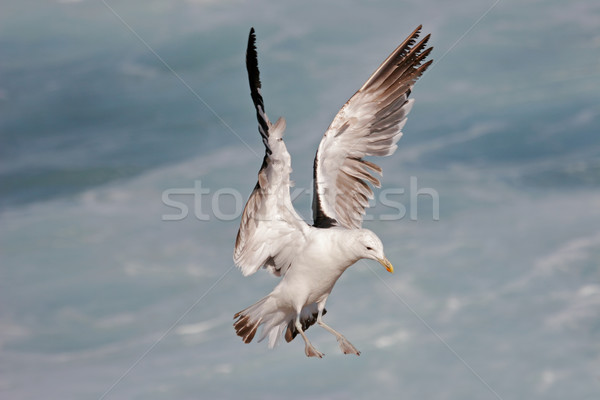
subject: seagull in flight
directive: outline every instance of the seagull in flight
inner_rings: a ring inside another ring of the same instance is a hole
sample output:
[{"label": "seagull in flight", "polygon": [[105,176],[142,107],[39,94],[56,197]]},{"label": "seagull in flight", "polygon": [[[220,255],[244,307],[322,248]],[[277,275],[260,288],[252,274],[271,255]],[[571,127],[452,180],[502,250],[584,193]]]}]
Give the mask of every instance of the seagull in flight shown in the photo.
[{"label": "seagull in flight", "polygon": [[250,343],[262,325],[258,341],[268,338],[269,347],[273,348],[283,336],[288,343],[300,334],[305,344],[305,353],[309,358],[324,356],[310,343],[305,331],[315,323],[334,335],[343,354],[361,354],[342,334],[323,322],[326,302],[336,282],[345,271],[360,259],[376,260],[392,274],[393,266],[385,256],[382,242],[374,232],[361,228],[363,215],[373,192],[370,185],[380,188],[381,167],[367,160],[364,156],[388,156],[394,153],[413,102],[409,97],[413,85],[434,60],[425,61],[433,48],[427,46],[430,35],[417,42],[422,27],[420,25],[398,46],[340,110],[322,138],[314,160],[313,225],[306,223],[295,210],[290,199],[291,158],[282,139],[286,124],[282,117],[272,124],[265,111],[258,66],[255,30],[250,30],[246,55],[246,61],[251,95],[256,111],[259,132],[266,149],[257,183],[245,206],[235,244],[233,260],[246,277],[263,267],[282,279],[272,292],[254,304],[234,315],[234,328],[245,343]]}]

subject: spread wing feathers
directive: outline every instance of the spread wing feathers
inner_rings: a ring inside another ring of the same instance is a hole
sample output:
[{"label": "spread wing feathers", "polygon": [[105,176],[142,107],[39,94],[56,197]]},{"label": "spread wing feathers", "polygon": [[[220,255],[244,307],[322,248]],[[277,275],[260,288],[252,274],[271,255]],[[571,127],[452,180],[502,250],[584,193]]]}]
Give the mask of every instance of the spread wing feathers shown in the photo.
[{"label": "spread wing feathers", "polygon": [[314,186],[313,209],[314,226],[325,228],[336,225],[340,225],[349,229],[360,228],[369,199],[373,197],[373,192],[368,183],[376,187],[381,185],[375,173],[382,175],[381,167],[362,158],[366,156],[387,156],[394,153],[408,114],[412,108],[413,100],[408,97],[415,82],[431,64],[432,60],[422,63],[433,48],[426,48],[430,35],[425,36],[419,43],[415,44],[421,29],[420,25],[381,65],[366,82],[340,110],[322,138],[314,162]]},{"label": "spread wing feathers", "polygon": [[265,113],[258,68],[254,29],[250,30],[246,60],[252,99],[255,105],[260,132],[265,148],[265,154],[261,168],[258,174],[258,181],[245,206],[236,240],[234,252],[234,261],[241,269],[244,275],[252,274],[263,266],[278,276],[284,274],[304,241],[308,226],[296,212],[291,202],[289,189],[290,185],[291,159],[282,138],[285,127],[285,121],[282,117],[272,124]]}]

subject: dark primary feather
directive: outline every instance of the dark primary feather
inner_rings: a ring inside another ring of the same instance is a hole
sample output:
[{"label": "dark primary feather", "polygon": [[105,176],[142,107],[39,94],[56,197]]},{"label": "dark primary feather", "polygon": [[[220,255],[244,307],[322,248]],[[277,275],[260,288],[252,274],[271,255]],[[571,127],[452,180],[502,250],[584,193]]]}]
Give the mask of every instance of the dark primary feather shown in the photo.
[{"label": "dark primary feather", "polygon": [[251,28],[249,35],[246,56],[246,63],[252,100],[256,109],[256,113],[259,124],[259,132],[266,148],[267,154],[271,154],[271,150],[268,144],[269,126],[268,118],[266,117],[263,98],[260,92],[261,86],[257,55],[256,42],[256,37],[254,28]]},{"label": "dark primary feather", "polygon": [[425,36],[420,42],[416,43],[421,29],[419,25],[388,57],[338,113],[323,137],[315,157],[314,168],[313,220],[316,227],[325,228],[338,225],[351,229],[360,227],[369,198],[373,198],[373,192],[368,183],[378,188],[381,184],[374,173],[381,175],[381,168],[375,164],[365,160],[364,156],[386,156],[392,154],[397,148],[396,144],[402,134],[401,130],[412,104],[408,97],[415,82],[431,64],[432,60],[423,63],[433,48],[426,48],[430,35]]}]

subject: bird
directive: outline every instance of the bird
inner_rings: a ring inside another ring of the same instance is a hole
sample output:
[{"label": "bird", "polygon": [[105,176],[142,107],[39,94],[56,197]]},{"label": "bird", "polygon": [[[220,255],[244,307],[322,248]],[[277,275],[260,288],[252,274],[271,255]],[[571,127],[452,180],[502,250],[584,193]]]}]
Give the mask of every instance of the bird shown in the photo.
[{"label": "bird", "polygon": [[234,315],[234,329],[245,343],[250,343],[262,326],[258,342],[268,337],[268,348],[274,348],[283,336],[288,343],[299,334],[304,340],[306,356],[322,358],[323,354],[309,340],[305,331],[315,323],[334,335],[342,352],[359,356],[361,352],[344,336],[323,321],[326,302],[336,282],[347,269],[361,259],[377,260],[390,274],[395,270],[385,255],[382,241],[373,231],[362,228],[362,219],[373,193],[371,186],[380,187],[381,168],[365,156],[388,156],[394,153],[414,100],[409,98],[414,84],[434,60],[425,61],[433,48],[427,46],[430,33],[417,43],[422,28],[420,24],[384,61],[353,96],[343,105],[324,134],[316,152],[313,171],[313,223],[305,222],[293,207],[290,195],[291,158],[283,139],[286,123],[282,116],[273,124],[266,114],[258,65],[255,29],[250,29],[246,53],[246,64],[251,94],[265,151],[257,182],[244,208],[235,242],[233,260],[245,277],[263,268],[281,279],[270,294]]}]

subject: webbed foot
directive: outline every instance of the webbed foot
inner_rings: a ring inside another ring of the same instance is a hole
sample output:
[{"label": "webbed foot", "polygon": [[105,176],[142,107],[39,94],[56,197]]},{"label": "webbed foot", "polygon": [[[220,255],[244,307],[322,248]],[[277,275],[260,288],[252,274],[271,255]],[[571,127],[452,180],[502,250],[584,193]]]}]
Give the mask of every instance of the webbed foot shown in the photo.
[{"label": "webbed foot", "polygon": [[318,351],[314,346],[307,344],[305,347],[305,353],[307,357],[315,357],[322,358],[324,354]]},{"label": "webbed foot", "polygon": [[340,348],[343,353],[346,354],[354,354],[358,356],[360,355],[360,351],[357,350],[344,336],[340,336],[337,340]]}]

